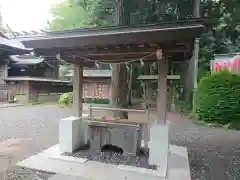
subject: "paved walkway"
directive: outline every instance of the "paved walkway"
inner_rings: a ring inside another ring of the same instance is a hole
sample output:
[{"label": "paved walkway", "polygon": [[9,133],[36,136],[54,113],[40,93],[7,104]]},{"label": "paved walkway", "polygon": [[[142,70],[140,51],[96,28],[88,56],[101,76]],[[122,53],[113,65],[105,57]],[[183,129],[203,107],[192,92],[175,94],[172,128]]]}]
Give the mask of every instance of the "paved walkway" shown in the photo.
[{"label": "paved walkway", "polygon": [[[171,122],[171,143],[188,147],[191,169],[192,180],[236,180],[240,179],[240,131],[236,131],[199,126],[192,123],[184,117],[175,114],[170,114],[168,118]],[[58,139],[58,127],[59,119],[73,115],[72,114],[72,110],[55,107],[49,107],[38,106],[34,107],[25,107],[3,108],[0,109],[0,145],[2,150],[0,154],[4,155],[4,158],[0,157],[0,171],[3,171],[4,167],[8,167],[7,163],[8,161],[7,157],[12,157],[12,165],[19,161],[39,152],[57,143]],[[23,179],[22,177],[25,171],[22,171],[17,168],[16,170],[10,172],[15,176],[9,176],[9,180],[18,177],[19,180],[26,179],[26,173]],[[41,174],[41,180],[50,176],[48,175],[45,176]],[[37,176],[38,173],[28,170],[27,173],[31,172]]]}]

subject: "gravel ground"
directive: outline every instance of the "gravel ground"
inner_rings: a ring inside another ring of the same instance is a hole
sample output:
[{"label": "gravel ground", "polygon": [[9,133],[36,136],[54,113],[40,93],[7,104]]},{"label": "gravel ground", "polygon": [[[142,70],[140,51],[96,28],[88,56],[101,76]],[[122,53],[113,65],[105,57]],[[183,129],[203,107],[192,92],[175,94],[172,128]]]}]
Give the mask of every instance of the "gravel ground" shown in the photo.
[{"label": "gravel ground", "polygon": [[[170,114],[168,118],[171,123],[171,143],[187,147],[188,149],[191,169],[192,180],[240,180],[240,131],[236,131],[199,126],[192,123],[184,117],[174,114]],[[63,109],[56,107],[49,107],[37,106],[35,107],[24,107],[2,108],[0,110],[0,142],[12,138],[19,138],[23,139],[24,143],[20,143],[15,149],[14,153],[9,154],[7,152],[5,155],[13,158],[11,165],[6,165],[7,163],[0,156],[0,171],[3,171],[3,167],[14,165],[18,161],[24,159],[45,149],[57,143],[58,125],[60,119],[72,115],[72,109]],[[33,180],[35,179],[29,175],[32,174],[38,180],[40,178],[44,179],[44,177],[38,177],[36,171],[26,170],[21,170],[20,168],[10,167],[10,172],[16,172],[16,176],[21,175],[22,179],[27,179],[28,175]],[[49,176],[50,175],[42,172],[43,175]],[[22,180],[19,176],[17,179]]]},{"label": "gravel ground", "polygon": [[18,166],[14,166],[10,168],[4,173],[6,174],[1,173],[0,176],[0,180],[46,180],[50,177],[54,175],[54,173],[50,173],[46,172],[37,171],[29,169],[17,167]]},{"label": "gravel ground", "polygon": [[158,167],[149,165],[148,161],[149,157],[147,156],[141,156],[125,155],[127,154],[121,155],[113,153],[106,152],[104,153],[98,152],[91,150],[79,150],[79,151],[72,153],[63,153],[62,155],[75,157],[82,158],[86,158],[89,160],[106,163],[118,165],[126,165],[135,167],[139,167],[156,170],[156,169]]}]

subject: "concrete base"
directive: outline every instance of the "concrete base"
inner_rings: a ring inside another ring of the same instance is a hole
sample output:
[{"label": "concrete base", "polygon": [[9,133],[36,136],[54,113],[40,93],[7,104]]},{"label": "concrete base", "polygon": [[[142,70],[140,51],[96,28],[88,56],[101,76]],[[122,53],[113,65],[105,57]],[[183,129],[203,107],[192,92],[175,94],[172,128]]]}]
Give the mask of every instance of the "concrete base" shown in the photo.
[{"label": "concrete base", "polygon": [[87,133],[88,128],[88,124],[87,121],[84,120],[84,117],[78,118],[80,117],[72,117],[74,116],[66,118],[60,120],[59,127],[59,138],[60,150],[64,152],[72,152],[77,149],[87,144],[88,136],[88,131]]},{"label": "concrete base", "polygon": [[148,173],[141,173],[137,172],[129,171],[119,168],[120,166],[116,165],[101,163],[100,162],[88,161],[81,163],[78,162],[73,159],[69,160],[64,159],[60,158],[56,158],[59,154],[63,153],[59,150],[59,145],[56,145],[40,153],[18,163],[17,165],[22,167],[61,174],[69,177],[74,176],[77,178],[97,180],[101,179],[118,180],[126,179],[131,180],[147,180],[145,179],[152,180],[191,180],[189,164],[188,160],[187,149],[183,147],[175,146],[170,146],[170,153],[168,167],[167,178],[151,175]]},{"label": "concrete base", "polygon": [[166,177],[167,173],[168,162],[169,154],[169,126],[166,124],[155,124],[151,126],[150,131],[150,141],[148,142],[149,152],[149,164],[158,166],[157,170],[159,174],[160,174],[164,177]]}]

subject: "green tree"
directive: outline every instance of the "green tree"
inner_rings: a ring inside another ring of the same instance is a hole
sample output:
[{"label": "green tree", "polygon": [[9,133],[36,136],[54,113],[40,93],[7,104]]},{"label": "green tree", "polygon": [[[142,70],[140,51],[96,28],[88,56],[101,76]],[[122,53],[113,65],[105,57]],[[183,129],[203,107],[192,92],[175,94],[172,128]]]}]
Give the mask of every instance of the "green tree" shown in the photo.
[{"label": "green tree", "polygon": [[[228,53],[235,52],[240,50],[240,0],[221,0],[217,1],[213,0],[201,0],[201,15],[204,17],[211,18],[211,22],[206,24],[205,31],[201,38],[200,43],[199,75],[199,79],[210,70],[209,65],[210,60],[213,59],[214,54],[219,53]],[[116,0],[65,0],[60,4],[53,7],[52,10],[53,19],[50,21],[49,26],[50,30],[57,30],[78,28],[87,27],[116,25],[115,17],[115,8]],[[138,24],[157,23],[166,21],[187,19],[192,17],[193,7],[193,0],[132,0],[130,1],[124,1],[124,10],[127,11],[124,15],[129,16],[128,22],[125,24]],[[133,86],[140,86],[136,83],[133,83]],[[135,74],[141,71],[133,71]],[[136,74],[133,77],[139,76]],[[139,69],[137,66],[135,69]]]},{"label": "green tree", "polygon": [[214,1],[206,0],[202,2],[202,10],[204,17],[212,17],[212,23],[206,26],[205,31],[201,38],[200,45],[200,51],[199,80],[205,73],[210,71],[209,65],[210,60],[214,58],[214,54],[219,54],[237,52],[240,50],[240,10],[240,1],[236,0],[226,0]]},{"label": "green tree", "polygon": [[50,11],[52,15],[53,19],[49,21],[47,29],[52,31],[61,30],[66,30],[80,28],[87,27],[91,27],[95,26],[91,18],[92,11],[91,6],[86,6],[86,7],[81,4],[78,4],[76,0],[66,0],[62,2],[62,3],[54,5],[51,7]]}]

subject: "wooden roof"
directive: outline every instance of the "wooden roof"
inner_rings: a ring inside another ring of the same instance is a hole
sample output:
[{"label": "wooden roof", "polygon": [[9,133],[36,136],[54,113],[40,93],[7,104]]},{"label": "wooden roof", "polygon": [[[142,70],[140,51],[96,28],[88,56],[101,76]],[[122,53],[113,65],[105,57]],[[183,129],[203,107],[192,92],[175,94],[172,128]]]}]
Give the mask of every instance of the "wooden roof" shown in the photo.
[{"label": "wooden roof", "polygon": [[204,27],[202,24],[200,19],[191,19],[193,20],[171,22],[158,24],[151,24],[138,26],[124,27],[114,27],[98,28],[82,29],[54,32],[37,35],[32,35],[16,38],[21,41],[22,41],[25,46],[30,48],[34,48],[37,55],[50,56],[56,56],[56,52],[60,54],[61,58],[72,63],[90,62],[99,61],[108,63],[121,62],[130,62],[142,58],[145,60],[156,60],[155,53],[158,47],[164,50],[165,54],[173,56],[173,54],[177,57],[186,55],[191,56],[191,50],[193,47],[194,38],[199,38],[202,32]]},{"label": "wooden roof", "polygon": [[54,83],[60,83],[67,84],[71,84],[71,81],[65,81],[57,79],[45,78],[34,77],[24,76],[19,76],[15,77],[8,77],[4,80],[7,81],[28,81],[39,82]]},{"label": "wooden roof", "polygon": [[173,41],[185,39],[189,39],[199,37],[202,31],[203,26],[195,21],[182,21],[178,21],[180,22],[175,22],[160,24],[129,27],[119,27],[101,28],[81,29],[65,31],[54,32],[48,33],[42,35],[28,36],[17,38],[24,43],[26,47],[37,49],[40,48],[46,49],[47,48],[60,48],[62,47],[66,48],[73,47],[82,47],[92,45],[98,46],[113,45],[125,44],[140,43],[154,43],[168,41]]}]

